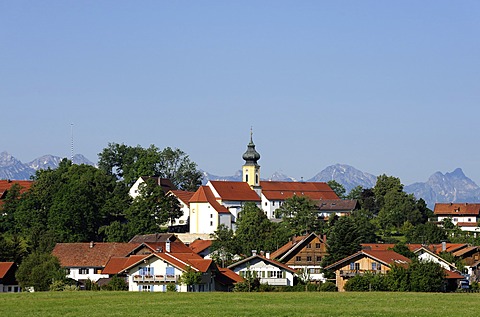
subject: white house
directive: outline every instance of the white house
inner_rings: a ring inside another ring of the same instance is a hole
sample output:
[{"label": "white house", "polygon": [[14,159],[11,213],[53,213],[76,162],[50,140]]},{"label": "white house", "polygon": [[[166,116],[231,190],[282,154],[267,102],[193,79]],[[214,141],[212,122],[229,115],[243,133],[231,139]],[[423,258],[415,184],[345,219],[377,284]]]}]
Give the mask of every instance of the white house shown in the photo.
[{"label": "white house", "polygon": [[438,221],[442,222],[446,219],[450,219],[453,224],[459,227],[464,231],[469,231],[477,233],[480,233],[480,228],[477,223],[480,219],[480,203],[436,203],[434,209],[434,214],[438,217]]},{"label": "white house", "polygon": [[260,283],[276,286],[293,286],[293,281],[296,271],[293,269],[277,261],[261,255],[254,254],[254,255],[231,265],[228,268],[242,277],[248,276],[248,274],[252,274],[260,279]]},{"label": "white house", "polygon": [[158,177],[156,177],[143,176],[138,178],[136,182],[132,185],[129,191],[129,195],[133,198],[135,198],[140,194],[141,184],[145,183],[148,179],[150,179],[154,180],[157,185],[162,187],[162,191],[163,190],[165,194],[171,190],[176,190],[176,188],[170,179]]},{"label": "white house", "polygon": [[128,243],[113,243],[91,242],[89,243],[57,243],[51,253],[58,258],[62,267],[66,269],[68,278],[74,279],[82,284],[88,280],[95,282],[102,278],[108,278],[108,274],[101,273],[109,259],[113,256],[126,256],[140,244]]},{"label": "white house", "polygon": [[[134,251],[136,254],[129,255],[128,257],[112,257],[107,263],[102,273],[112,275],[126,276],[130,291],[166,292],[169,285],[174,286],[178,292],[207,292],[225,289],[231,289],[234,285],[220,286],[216,285],[216,279],[229,276],[231,284],[240,280],[239,276],[232,278],[233,272],[220,271],[212,260],[202,258],[178,240],[171,243],[168,241],[160,243],[145,243]],[[199,283],[189,286],[185,285],[181,280],[181,276],[189,270],[200,273],[201,279]]]}]

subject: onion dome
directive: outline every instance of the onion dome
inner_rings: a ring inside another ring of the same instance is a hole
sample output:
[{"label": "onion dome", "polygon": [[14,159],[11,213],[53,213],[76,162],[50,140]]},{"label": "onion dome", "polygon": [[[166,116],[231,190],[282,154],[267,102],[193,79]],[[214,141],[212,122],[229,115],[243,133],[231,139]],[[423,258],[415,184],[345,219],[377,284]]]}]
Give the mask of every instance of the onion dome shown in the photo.
[{"label": "onion dome", "polygon": [[246,165],[257,165],[257,161],[260,159],[260,155],[255,149],[255,145],[253,142],[253,132],[251,132],[251,135],[250,142],[247,146],[247,151],[243,154],[242,158],[246,161]]}]

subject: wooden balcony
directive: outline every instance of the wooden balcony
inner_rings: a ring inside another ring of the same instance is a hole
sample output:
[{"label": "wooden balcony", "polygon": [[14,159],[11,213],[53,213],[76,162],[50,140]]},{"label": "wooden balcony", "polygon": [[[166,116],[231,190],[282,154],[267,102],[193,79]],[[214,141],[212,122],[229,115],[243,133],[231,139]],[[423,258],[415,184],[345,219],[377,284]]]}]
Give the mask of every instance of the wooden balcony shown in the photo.
[{"label": "wooden balcony", "polygon": [[135,275],[133,276],[133,280],[134,282],[153,283],[161,283],[159,284],[166,283],[177,283],[179,280],[180,276],[178,275]]},{"label": "wooden balcony", "polygon": [[364,275],[365,273],[376,274],[380,274],[384,273],[380,270],[363,270],[357,269],[359,270],[340,270],[340,276],[343,277],[353,277],[357,275]]}]

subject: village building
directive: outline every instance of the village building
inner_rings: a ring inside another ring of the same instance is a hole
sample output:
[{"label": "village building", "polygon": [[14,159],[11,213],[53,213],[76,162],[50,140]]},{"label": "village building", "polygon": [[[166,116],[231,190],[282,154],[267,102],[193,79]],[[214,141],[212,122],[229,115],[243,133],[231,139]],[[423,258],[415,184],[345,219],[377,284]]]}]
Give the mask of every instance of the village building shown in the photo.
[{"label": "village building", "polygon": [[322,238],[315,233],[311,233],[304,236],[293,237],[291,240],[271,254],[271,258],[275,259],[298,272],[302,272],[304,277],[307,277],[310,282],[325,282],[326,280],[322,272],[322,267],[321,263],[325,255],[327,255],[327,246],[325,242],[325,237]]},{"label": "village building", "polygon": [[244,278],[252,277],[259,278],[260,284],[267,284],[273,286],[294,286],[294,277],[297,271],[284,264],[275,260],[271,259],[269,254],[264,255],[253,253],[253,255],[240,261],[239,261],[227,267],[232,270],[232,271]]},{"label": "village building", "polygon": [[[219,181],[211,180],[201,187],[194,193],[183,192],[172,190],[168,193],[175,195],[181,203],[184,214],[178,221],[168,225],[176,226],[188,223],[188,233],[193,234],[213,234],[221,224],[232,230],[236,230],[236,221],[245,203],[253,203],[265,212],[268,219],[276,220],[275,211],[282,205],[285,200],[295,196],[306,196],[318,204],[319,216],[335,214],[340,215],[348,214],[356,205],[356,201],[348,201],[342,202],[328,184],[323,182],[297,182],[267,181],[261,180],[260,166],[258,162],[260,155],[256,150],[251,133],[247,149],[242,157],[245,162],[242,168],[242,181]],[[139,186],[146,178],[140,177],[130,190],[132,197],[138,194]],[[156,179],[160,186],[168,185],[164,179]]]},{"label": "village building", "polygon": [[15,277],[15,273],[17,269],[17,265],[13,262],[0,262],[0,293],[5,292],[11,293],[12,292],[20,292],[21,290]]},{"label": "village building", "polygon": [[476,233],[480,233],[480,227],[478,226],[478,222],[480,219],[480,203],[436,203],[434,207],[434,213],[438,218],[438,222],[441,223],[446,219],[450,219],[453,224],[457,226],[464,231],[468,231]]}]

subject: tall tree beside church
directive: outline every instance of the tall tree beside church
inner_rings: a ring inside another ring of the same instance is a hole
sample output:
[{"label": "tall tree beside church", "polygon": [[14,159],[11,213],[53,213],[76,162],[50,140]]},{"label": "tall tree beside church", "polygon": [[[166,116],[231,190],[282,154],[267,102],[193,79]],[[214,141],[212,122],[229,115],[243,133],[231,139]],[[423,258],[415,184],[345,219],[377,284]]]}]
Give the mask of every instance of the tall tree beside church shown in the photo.
[{"label": "tall tree beside church", "polygon": [[324,221],[318,217],[318,209],[312,200],[305,196],[299,196],[295,195],[290,198],[285,199],[285,200],[281,207],[276,210],[276,216],[283,219],[283,221],[287,223],[292,235],[300,235],[315,232],[319,232]]},{"label": "tall tree beside church", "polygon": [[361,249],[360,243],[363,243],[363,235],[359,232],[358,227],[353,217],[347,216],[343,216],[338,218],[338,219],[330,229],[327,235],[327,241],[328,243],[327,250],[328,255],[324,257],[323,267],[335,262],[345,257],[353,254]]},{"label": "tall tree beside church", "polygon": [[138,234],[146,234],[158,232],[160,231],[160,227],[167,225],[168,221],[172,221],[182,216],[183,214],[180,204],[175,196],[165,194],[161,187],[156,185],[155,181],[149,178],[146,182],[141,184],[139,190],[139,194],[134,200],[130,207],[126,211],[126,218],[128,222],[128,229],[131,237]]},{"label": "tall tree beside church", "polygon": [[169,178],[177,188],[189,191],[195,191],[201,185],[202,177],[202,173],[198,171],[196,163],[190,160],[189,156],[184,152],[179,149],[173,149],[168,147],[161,151],[153,145],[146,149],[139,146],[133,147],[122,144],[110,143],[99,155],[99,168],[114,176],[121,180],[129,187],[141,176],[158,176],[164,178]]},{"label": "tall tree beside church", "polygon": [[251,255],[253,250],[266,252],[272,237],[272,225],[263,211],[254,204],[256,203],[247,202],[243,207],[237,219],[237,228],[235,234],[236,242],[239,248],[239,252],[245,255]]}]

